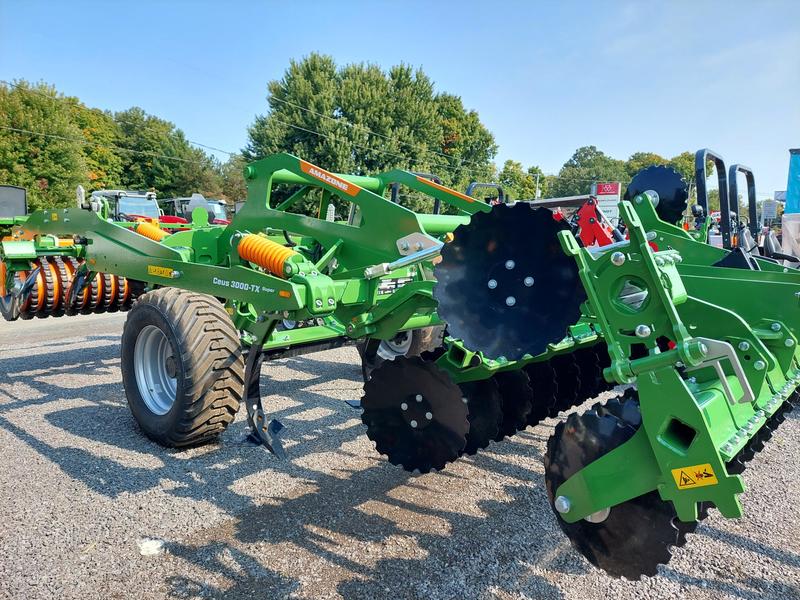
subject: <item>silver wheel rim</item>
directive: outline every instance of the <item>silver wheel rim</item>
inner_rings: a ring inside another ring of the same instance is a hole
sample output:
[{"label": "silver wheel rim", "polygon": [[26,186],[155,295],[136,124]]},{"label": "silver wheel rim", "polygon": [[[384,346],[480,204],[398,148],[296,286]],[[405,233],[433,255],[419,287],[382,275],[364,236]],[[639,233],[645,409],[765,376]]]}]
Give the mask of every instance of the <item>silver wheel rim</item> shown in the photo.
[{"label": "silver wheel rim", "polygon": [[[170,410],[175,401],[177,390],[177,379],[169,373],[168,360],[174,361],[171,345],[168,339],[161,329],[151,324],[142,329],[137,337],[134,349],[134,369],[138,387],[141,396],[149,410],[156,415],[164,415]],[[177,368],[173,361],[173,369]]]},{"label": "silver wheel rim", "polygon": [[384,360],[393,360],[400,356],[406,356],[412,344],[413,337],[410,331],[400,333],[391,340],[382,340],[377,350],[377,355]]}]

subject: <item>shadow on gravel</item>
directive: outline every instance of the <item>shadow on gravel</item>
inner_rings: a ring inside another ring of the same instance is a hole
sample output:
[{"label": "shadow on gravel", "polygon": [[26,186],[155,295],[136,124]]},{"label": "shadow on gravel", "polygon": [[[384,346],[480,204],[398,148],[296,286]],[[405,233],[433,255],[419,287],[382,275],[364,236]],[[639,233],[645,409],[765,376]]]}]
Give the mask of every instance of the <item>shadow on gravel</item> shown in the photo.
[{"label": "shadow on gravel", "polygon": [[[141,436],[125,403],[121,382],[76,388],[59,386],[54,375],[119,367],[117,344],[58,352],[54,343],[53,350],[32,361],[29,357],[0,360],[0,373],[6,373],[3,383],[23,382],[38,394],[34,401],[11,397],[0,405],[0,425],[94,492],[113,498],[160,488],[161,493],[213,504],[232,519],[192,534],[185,542],[168,544],[171,560],[192,563],[207,577],[174,576],[165,580],[175,598],[282,598],[303,587],[319,591],[318,595],[340,594],[346,598],[474,598],[509,595],[537,598],[563,598],[559,589],[531,568],[580,576],[590,569],[562,536],[549,505],[541,478],[541,443],[547,437],[528,430],[440,473],[416,477],[383,461],[373,452],[367,457],[353,455],[345,448],[363,434],[362,426],[346,426],[360,414],[326,393],[325,383],[335,379],[360,383],[360,367],[309,357],[286,359],[280,363],[303,376],[285,381],[271,380],[269,362],[262,371],[261,386],[268,411],[271,393],[290,398],[297,405],[271,413],[289,426],[287,434],[289,460],[281,461],[246,440],[246,423],[241,419],[231,425],[217,445],[185,452],[164,449]],[[662,576],[693,586],[750,600],[766,593],[789,598],[798,591],[785,583],[753,579],[727,583],[697,578],[667,569]],[[445,509],[460,504],[440,495],[444,480],[490,480],[500,474],[513,481],[490,493],[494,499],[476,500],[474,511]],[[6,414],[28,405],[42,405],[46,427],[58,429],[78,439],[81,447],[48,444],[48,436],[22,429]],[[298,484],[289,490],[294,497],[270,497],[268,503],[237,491],[243,482],[265,482],[280,473]],[[154,457],[157,467],[134,467],[105,456],[104,446]],[[338,471],[326,472],[306,466],[308,456],[326,453],[346,457]],[[704,524],[699,533],[753,550],[753,542]],[[800,566],[799,556],[757,543],[755,551],[792,566]],[[47,411],[47,402],[81,400],[81,406]],[[295,417],[312,408],[328,409],[312,419]],[[512,455],[524,457],[525,467],[505,459]],[[361,469],[347,471],[349,462]],[[210,582],[225,579],[223,587]]]}]

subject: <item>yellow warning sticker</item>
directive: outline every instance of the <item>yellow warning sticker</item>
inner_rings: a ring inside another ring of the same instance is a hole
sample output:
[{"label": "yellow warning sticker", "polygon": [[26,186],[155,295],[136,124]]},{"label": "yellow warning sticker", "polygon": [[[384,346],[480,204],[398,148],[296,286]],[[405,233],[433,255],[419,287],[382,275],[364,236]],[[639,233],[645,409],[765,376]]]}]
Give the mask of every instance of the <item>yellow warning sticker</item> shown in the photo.
[{"label": "yellow warning sticker", "polygon": [[163,267],[152,265],[148,265],[147,270],[148,274],[160,277],[171,278],[172,276],[172,269],[168,267]]},{"label": "yellow warning sticker", "polygon": [[681,490],[718,484],[718,480],[710,464],[707,463],[698,465],[685,467],[672,470],[672,474],[678,488]]}]

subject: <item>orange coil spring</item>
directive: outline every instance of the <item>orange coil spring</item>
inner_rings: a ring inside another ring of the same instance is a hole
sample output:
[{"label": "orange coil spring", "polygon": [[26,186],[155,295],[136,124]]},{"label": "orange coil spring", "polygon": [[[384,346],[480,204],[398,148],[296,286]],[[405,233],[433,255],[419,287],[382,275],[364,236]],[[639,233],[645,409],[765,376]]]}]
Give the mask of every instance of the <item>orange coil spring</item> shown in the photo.
[{"label": "orange coil spring", "polygon": [[287,259],[297,254],[294,250],[272,241],[254,234],[247,234],[241,240],[238,245],[238,252],[240,257],[265,269],[277,276],[284,276],[284,266]]},{"label": "orange coil spring", "polygon": [[166,231],[162,230],[157,226],[146,222],[140,222],[135,225],[134,230],[138,233],[146,237],[155,241],[160,241],[169,235]]}]

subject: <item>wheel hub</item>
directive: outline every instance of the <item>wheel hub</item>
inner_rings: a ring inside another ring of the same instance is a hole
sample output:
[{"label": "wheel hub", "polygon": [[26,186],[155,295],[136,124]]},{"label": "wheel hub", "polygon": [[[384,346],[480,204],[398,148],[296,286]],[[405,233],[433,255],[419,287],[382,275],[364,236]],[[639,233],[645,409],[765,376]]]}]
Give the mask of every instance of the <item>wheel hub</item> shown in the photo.
[{"label": "wheel hub", "polygon": [[153,325],[148,325],[142,329],[136,339],[134,350],[134,370],[138,389],[147,408],[156,415],[163,415],[169,412],[175,402],[177,391],[177,365],[170,342],[162,330]]}]

